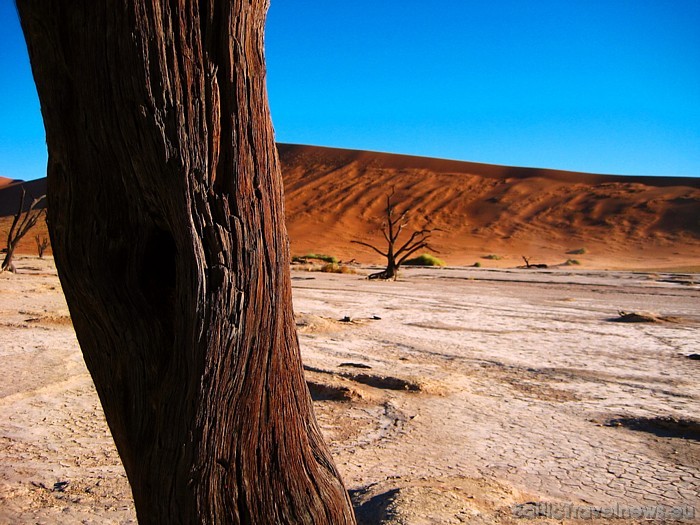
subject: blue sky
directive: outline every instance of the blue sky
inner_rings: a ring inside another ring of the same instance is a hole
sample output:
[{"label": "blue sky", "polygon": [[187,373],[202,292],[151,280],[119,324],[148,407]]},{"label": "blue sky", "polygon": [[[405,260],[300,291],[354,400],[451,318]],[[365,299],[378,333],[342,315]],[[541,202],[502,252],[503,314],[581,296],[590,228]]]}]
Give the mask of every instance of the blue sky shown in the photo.
[{"label": "blue sky", "polygon": [[[445,0],[433,3],[422,0],[272,0],[267,27],[268,86],[273,120],[278,141],[384,151],[509,165],[541,167],[614,174],[700,176],[700,30],[700,0]],[[0,0],[0,176],[28,179],[44,176],[46,159],[43,129],[22,37],[11,0]]]}]

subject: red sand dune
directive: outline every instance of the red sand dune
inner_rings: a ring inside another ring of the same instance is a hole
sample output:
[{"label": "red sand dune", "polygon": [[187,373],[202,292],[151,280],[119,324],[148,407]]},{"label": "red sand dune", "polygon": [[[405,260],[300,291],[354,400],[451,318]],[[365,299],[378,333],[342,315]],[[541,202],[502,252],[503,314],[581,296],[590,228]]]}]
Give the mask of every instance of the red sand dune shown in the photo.
[{"label": "red sand dune", "polygon": [[28,209],[33,200],[46,194],[46,178],[26,182],[4,178],[0,178],[0,217],[5,217],[9,215],[14,215],[17,211],[21,194],[23,188],[26,192],[25,196],[24,209]]},{"label": "red sand dune", "polygon": [[[611,176],[529,168],[519,168],[370,152],[297,145],[278,144],[285,183],[287,220],[292,254],[301,255],[310,252],[333,254],[344,260],[356,259],[362,262],[381,262],[381,258],[370,250],[350,242],[356,239],[381,245],[380,225],[387,194],[394,190],[397,205],[410,208],[410,227],[441,229],[434,234],[433,245],[448,264],[461,265],[480,262],[485,266],[514,266],[522,263],[520,255],[530,256],[535,263],[559,264],[570,258],[579,260],[586,267],[636,268],[700,266],[700,178]],[[12,184],[3,190],[0,179],[0,208],[16,209],[16,198],[6,198],[17,191]],[[41,192],[45,185],[45,180],[32,182],[34,192]],[[32,239],[24,242],[24,250],[32,254],[35,250]],[[500,262],[482,258],[489,254],[505,256]],[[586,254],[572,255],[565,252],[585,248]],[[4,230],[5,220],[0,222],[0,236]]]},{"label": "red sand dune", "polygon": [[[347,259],[378,262],[382,259],[368,250],[349,242],[353,239],[380,243],[381,235],[379,228],[387,193],[395,190],[395,201],[411,209],[411,226],[442,229],[434,237],[433,245],[449,264],[493,264],[480,258],[489,254],[508,256],[500,265],[520,264],[519,255],[532,256],[534,262],[561,263],[570,257],[593,266],[635,267],[700,264],[700,178],[610,176],[527,168],[517,168],[369,152],[280,144],[279,148],[285,180],[287,211],[292,253],[325,252]],[[566,251],[586,248],[587,254],[567,256]]]},{"label": "red sand dune", "polygon": [[4,177],[0,177],[0,189],[14,182],[16,182],[12,179],[11,179]]}]

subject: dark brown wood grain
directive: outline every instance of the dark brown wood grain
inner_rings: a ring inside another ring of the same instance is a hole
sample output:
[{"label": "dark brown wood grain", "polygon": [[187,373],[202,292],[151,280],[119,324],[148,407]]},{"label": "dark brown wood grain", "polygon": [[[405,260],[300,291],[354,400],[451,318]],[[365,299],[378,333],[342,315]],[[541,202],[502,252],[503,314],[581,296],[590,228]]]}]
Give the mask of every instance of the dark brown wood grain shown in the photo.
[{"label": "dark brown wood grain", "polygon": [[263,34],[267,0],[158,1],[154,0],[107,1],[17,0],[42,109],[48,143],[48,219],[53,252],[78,338],[131,485],[140,523],[287,523],[354,524],[350,502],[315,420],[303,374],[293,316],[281,179],[266,96]]}]

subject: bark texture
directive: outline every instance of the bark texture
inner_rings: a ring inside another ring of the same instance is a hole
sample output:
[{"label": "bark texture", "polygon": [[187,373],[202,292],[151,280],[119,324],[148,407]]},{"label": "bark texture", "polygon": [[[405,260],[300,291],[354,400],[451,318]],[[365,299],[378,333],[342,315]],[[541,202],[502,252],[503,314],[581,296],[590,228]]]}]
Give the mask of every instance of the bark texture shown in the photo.
[{"label": "bark texture", "polygon": [[43,113],[48,143],[48,223],[56,262],[76,332],[130,482],[140,523],[278,523],[353,524],[354,520],[349,499],[318,428],[303,375],[293,317],[281,178],[266,96],[263,39],[267,0],[82,0],[17,0]]}]

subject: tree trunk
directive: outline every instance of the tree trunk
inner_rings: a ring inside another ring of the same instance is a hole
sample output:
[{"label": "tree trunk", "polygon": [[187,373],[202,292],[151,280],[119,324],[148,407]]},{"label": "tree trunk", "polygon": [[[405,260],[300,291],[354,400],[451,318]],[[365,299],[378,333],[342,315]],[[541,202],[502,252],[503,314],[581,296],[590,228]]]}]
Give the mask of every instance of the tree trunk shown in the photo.
[{"label": "tree trunk", "polygon": [[371,279],[379,279],[386,280],[393,279],[395,280],[398,276],[398,266],[390,260],[389,260],[385,269],[375,273],[369,275],[368,278]]},{"label": "tree trunk", "polygon": [[387,262],[387,266],[385,270],[386,275],[386,279],[396,279],[398,271],[398,267],[394,253],[394,248],[393,243],[391,243],[388,250]]},{"label": "tree trunk", "polygon": [[17,0],[44,117],[49,153],[48,180],[48,223],[56,264],[81,347],[130,482],[140,523],[283,523],[354,524],[350,501],[317,426],[302,369],[294,323],[281,180],[264,83],[263,29],[268,0],[152,0],[106,1]]},{"label": "tree trunk", "polygon": [[14,248],[12,247],[8,247],[7,251],[3,260],[2,264],[0,264],[0,273],[7,270],[14,272],[14,265],[12,260],[13,256],[13,252]]}]

